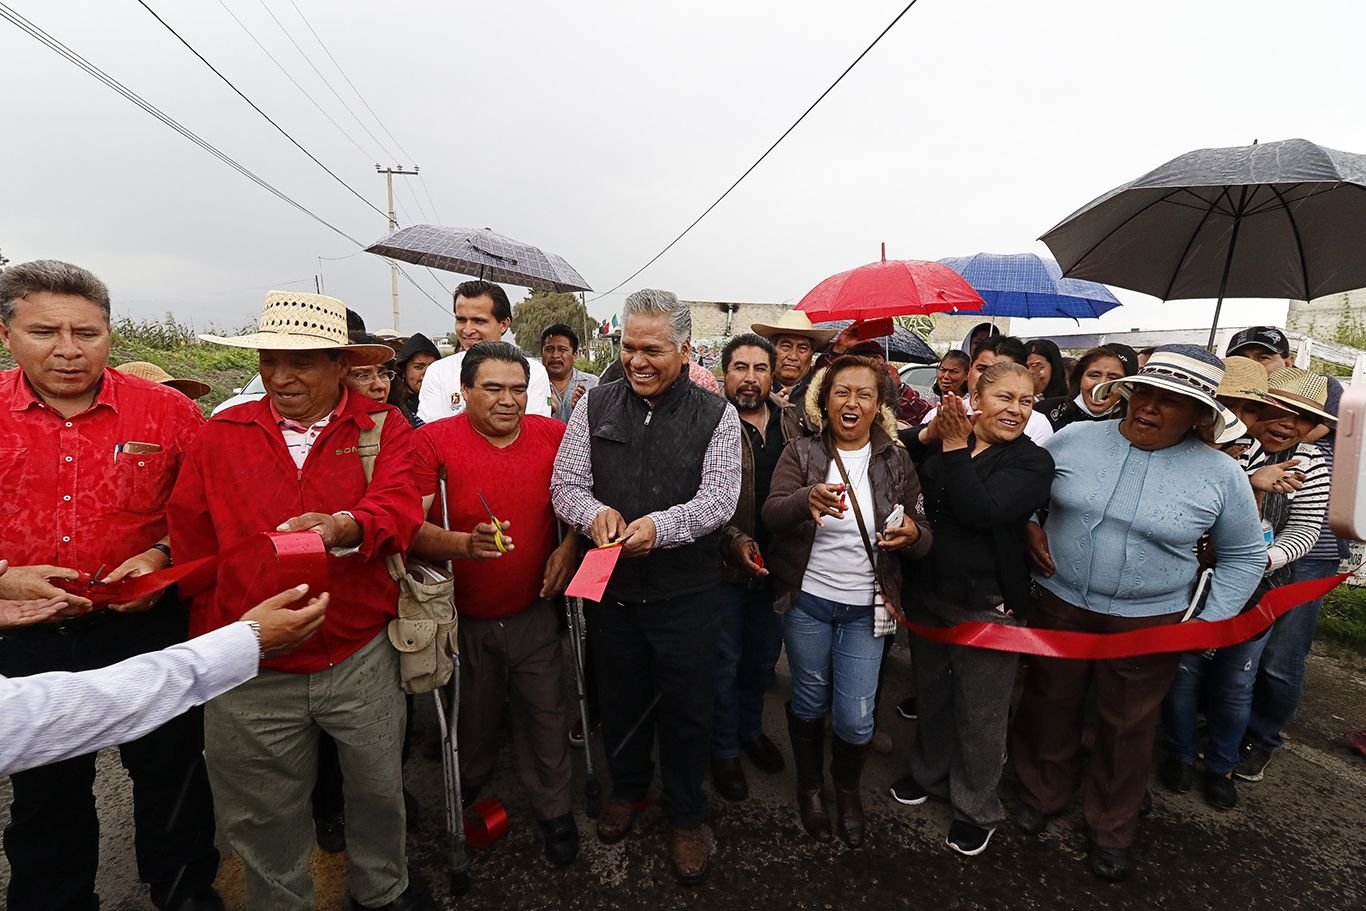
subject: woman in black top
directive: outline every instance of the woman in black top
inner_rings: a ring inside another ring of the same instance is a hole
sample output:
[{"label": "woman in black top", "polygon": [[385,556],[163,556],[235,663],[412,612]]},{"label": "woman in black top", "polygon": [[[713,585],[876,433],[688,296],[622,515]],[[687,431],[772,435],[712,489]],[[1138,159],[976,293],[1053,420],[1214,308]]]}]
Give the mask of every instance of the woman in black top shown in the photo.
[{"label": "woman in black top", "polygon": [[415,333],[407,339],[398,353],[395,368],[396,375],[391,385],[388,401],[399,409],[413,428],[423,423],[417,416],[419,392],[428,366],[441,358],[440,351],[430,339],[421,333]]},{"label": "woman in black top", "polygon": [[[1022,433],[1033,406],[1033,382],[1029,371],[1020,364],[998,363],[983,372],[971,397],[976,419],[970,421],[960,397],[947,395],[928,435],[935,441],[922,445],[914,431],[901,433],[903,442],[920,463],[925,511],[937,534],[903,600],[914,622],[943,628],[972,620],[1012,625],[1022,623],[1029,603],[1024,527],[1030,516],[1047,502],[1054,470],[1052,456]],[[1016,654],[976,648],[944,645],[912,635],[911,642],[919,715],[910,773],[893,784],[891,794],[901,804],[917,805],[932,795],[951,802],[955,812],[946,843],[959,854],[974,855],[983,851],[1004,813],[997,791],[1005,751],[1009,705],[1017,662]]]},{"label": "woman in black top", "polygon": [[1136,360],[1125,359],[1122,352],[1105,346],[1089,350],[1077,363],[1066,395],[1042,399],[1035,406],[1049,421],[1055,432],[1075,421],[1096,421],[1122,418],[1125,413],[1124,399],[1117,393],[1113,393],[1101,402],[1092,401],[1091,392],[1097,385],[1132,375],[1137,372]]}]

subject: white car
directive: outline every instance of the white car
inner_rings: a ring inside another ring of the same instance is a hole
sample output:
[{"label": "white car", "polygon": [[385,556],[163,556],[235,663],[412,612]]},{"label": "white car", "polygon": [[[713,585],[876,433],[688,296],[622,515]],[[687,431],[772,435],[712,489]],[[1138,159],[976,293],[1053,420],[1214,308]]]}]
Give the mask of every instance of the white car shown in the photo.
[{"label": "white car", "polygon": [[213,409],[211,416],[234,406],[248,402],[257,401],[267,394],[262,380],[258,372],[244,386],[234,389],[234,395],[225,400]]},{"label": "white car", "polygon": [[912,387],[922,396],[929,397],[934,401],[932,388],[936,380],[938,367],[934,365],[909,364],[902,367],[899,372],[902,382]]}]

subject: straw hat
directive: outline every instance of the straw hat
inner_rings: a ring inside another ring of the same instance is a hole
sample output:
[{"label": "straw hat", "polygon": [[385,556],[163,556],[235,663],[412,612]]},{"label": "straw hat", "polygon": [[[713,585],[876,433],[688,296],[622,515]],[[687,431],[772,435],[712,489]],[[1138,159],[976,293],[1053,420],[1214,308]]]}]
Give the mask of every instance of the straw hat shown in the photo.
[{"label": "straw hat", "polygon": [[754,323],[750,326],[752,331],[770,340],[781,335],[791,335],[809,338],[816,348],[823,347],[837,334],[837,330],[824,330],[815,328],[806,313],[799,310],[793,309],[785,312],[775,324]]},{"label": "straw hat", "polygon": [[1215,418],[1214,436],[1220,439],[1242,424],[1233,413],[1215,398],[1219,386],[1225,375],[1224,363],[1217,357],[1198,346],[1178,344],[1159,347],[1141,370],[1133,376],[1098,384],[1091,393],[1096,402],[1104,399],[1116,390],[1127,400],[1137,384],[1151,386],[1191,398],[1213,411]]},{"label": "straw hat", "polygon": [[1267,398],[1268,378],[1265,368],[1257,361],[1241,356],[1229,356],[1224,359],[1225,374],[1216,391],[1217,397],[1239,399],[1280,408],[1278,404]]},{"label": "straw hat", "polygon": [[175,389],[191,399],[197,399],[209,393],[212,388],[207,384],[196,380],[175,378],[157,365],[149,362],[135,361],[116,366],[115,370]]},{"label": "straw hat", "polygon": [[382,344],[351,344],[348,338],[346,308],[341,300],[325,295],[305,292],[269,291],[265,301],[257,332],[235,337],[199,335],[200,340],[227,346],[263,350],[341,350],[350,353],[350,366],[368,366],[381,364],[393,358],[394,349]]},{"label": "straw hat", "polygon": [[1267,398],[1290,411],[1319,419],[1321,423],[1336,424],[1336,418],[1325,410],[1328,392],[1328,381],[1326,377],[1300,368],[1286,367],[1277,370],[1269,376]]}]

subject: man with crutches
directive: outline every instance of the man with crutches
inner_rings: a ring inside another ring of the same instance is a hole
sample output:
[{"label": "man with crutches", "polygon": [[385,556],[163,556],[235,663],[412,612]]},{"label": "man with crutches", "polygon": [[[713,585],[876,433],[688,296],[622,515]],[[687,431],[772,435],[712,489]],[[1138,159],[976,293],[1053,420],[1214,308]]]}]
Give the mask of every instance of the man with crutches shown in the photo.
[{"label": "man with crutches", "polygon": [[451,562],[459,614],[459,775],[467,801],[489,782],[495,767],[504,713],[509,710],[516,768],[540,820],[547,859],[556,866],[573,863],[578,853],[578,830],[570,808],[572,775],[562,687],[562,655],[555,598],[566,587],[576,563],[578,543],[574,535],[557,544],[557,524],[549,497],[551,469],[565,427],[554,419],[526,414],[528,363],[518,349],[503,342],[481,342],[466,351],[460,374],[465,413],[422,426],[416,434],[414,466],[429,517],[443,515],[433,508],[440,468],[451,478],[446,497],[449,522],[450,532],[428,520],[419,531],[409,555],[430,562]]}]

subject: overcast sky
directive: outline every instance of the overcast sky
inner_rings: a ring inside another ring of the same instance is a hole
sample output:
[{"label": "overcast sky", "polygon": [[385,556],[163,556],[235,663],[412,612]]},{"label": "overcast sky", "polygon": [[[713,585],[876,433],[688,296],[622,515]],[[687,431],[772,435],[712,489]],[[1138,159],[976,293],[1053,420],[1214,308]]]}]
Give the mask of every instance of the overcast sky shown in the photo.
[{"label": "overcast sky", "polygon": [[[794,303],[823,277],[875,259],[884,240],[891,258],[929,259],[980,252],[1048,252],[1035,238],[1087,201],[1189,149],[1300,137],[1348,151],[1366,151],[1359,59],[1366,7],[1358,2],[1239,0],[922,0],[767,161],[670,253],[617,294],[590,304],[596,316],[616,311],[625,291],[660,286],[692,299]],[[374,163],[420,164],[441,224],[488,227],[563,255],[599,290],[611,288],[656,253],[745,169],[903,7],[903,0],[619,2],[294,1],[408,155],[396,148],[338,75],[288,0],[147,0],[191,43],[310,151],[381,209],[385,187]],[[52,256],[89,266],[111,284],[116,312],[235,327],[256,316],[270,288],[313,288],[314,275],[377,328],[389,323],[389,272],[380,261],[358,249],[254,185],[0,19],[0,100],[6,192],[0,210],[0,249],[13,261]],[[13,8],[343,231],[368,243],[386,234],[386,222],[282,138],[133,0],[4,0]],[[1127,305],[1084,328],[1207,326],[1213,302],[1171,303],[1120,292]],[[401,288],[404,331],[446,332],[450,320],[406,281]],[[397,177],[402,225],[438,219],[420,182]],[[314,108],[224,10],[226,4],[360,146],[360,150]],[[1226,305],[1224,323],[1283,319],[1284,300]],[[311,60],[385,146],[368,136],[308,65]],[[1074,330],[1072,322],[1017,323],[1021,335]],[[412,275],[440,301],[447,296],[423,269]],[[308,56],[293,48],[266,8],[279,18]]]}]

